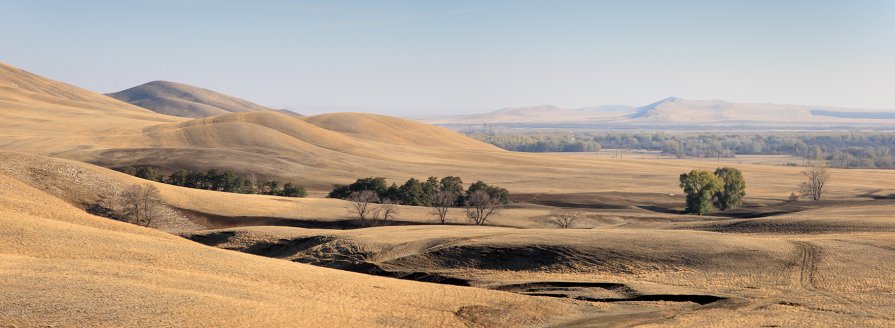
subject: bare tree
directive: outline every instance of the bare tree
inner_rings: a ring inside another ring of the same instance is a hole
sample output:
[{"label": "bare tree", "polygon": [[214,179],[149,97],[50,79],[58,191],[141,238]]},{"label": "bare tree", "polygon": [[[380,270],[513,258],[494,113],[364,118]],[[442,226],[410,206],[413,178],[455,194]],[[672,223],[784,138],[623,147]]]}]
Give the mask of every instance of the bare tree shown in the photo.
[{"label": "bare tree", "polygon": [[134,185],[124,190],[119,200],[123,209],[124,216],[128,222],[146,227],[151,226],[161,204],[161,199],[159,191],[155,186],[149,185]]},{"label": "bare tree", "polygon": [[493,199],[485,190],[477,190],[466,198],[466,211],[467,217],[477,225],[486,225],[488,217],[495,213],[502,205],[498,199]]},{"label": "bare tree", "polygon": [[399,213],[399,207],[393,202],[389,200],[384,202],[382,206],[379,207],[379,211],[382,215],[383,225],[388,225],[389,220],[396,218]]},{"label": "bare tree", "polygon": [[828,170],[824,167],[814,166],[802,172],[808,179],[808,181],[801,184],[800,187],[802,194],[812,200],[816,201],[820,200],[826,192],[825,187],[830,177]]},{"label": "bare tree", "polygon": [[553,213],[550,217],[550,222],[560,228],[564,229],[568,229],[574,226],[579,216],[579,212],[564,211]]},{"label": "bare tree", "polygon": [[458,196],[456,192],[450,191],[441,190],[435,193],[433,198],[432,205],[433,210],[432,212],[439,224],[445,224],[447,221],[447,214],[450,208],[455,205]]},{"label": "bare tree", "polygon": [[375,192],[368,190],[364,190],[353,192],[349,195],[349,209],[350,213],[358,217],[360,226],[366,226],[369,224],[368,219],[375,219],[374,215],[378,215],[378,208],[370,204],[373,203],[378,202],[378,196]]}]

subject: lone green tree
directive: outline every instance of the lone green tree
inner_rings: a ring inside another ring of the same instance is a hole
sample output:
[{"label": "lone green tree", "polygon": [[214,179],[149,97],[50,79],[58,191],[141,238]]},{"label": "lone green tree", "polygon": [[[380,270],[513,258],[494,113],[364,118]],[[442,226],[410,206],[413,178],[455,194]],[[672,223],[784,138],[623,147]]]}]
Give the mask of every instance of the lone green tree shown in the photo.
[{"label": "lone green tree", "polygon": [[742,205],[742,200],[745,195],[746,184],[741,172],[737,168],[723,167],[715,170],[714,175],[718,177],[722,183],[721,189],[714,194],[714,206],[718,209],[722,211],[738,207]]},{"label": "lone green tree", "polygon": [[712,203],[713,196],[721,189],[723,183],[719,178],[710,172],[702,170],[694,170],[680,175],[680,186],[686,194],[686,212],[700,215],[712,211],[714,207]]}]

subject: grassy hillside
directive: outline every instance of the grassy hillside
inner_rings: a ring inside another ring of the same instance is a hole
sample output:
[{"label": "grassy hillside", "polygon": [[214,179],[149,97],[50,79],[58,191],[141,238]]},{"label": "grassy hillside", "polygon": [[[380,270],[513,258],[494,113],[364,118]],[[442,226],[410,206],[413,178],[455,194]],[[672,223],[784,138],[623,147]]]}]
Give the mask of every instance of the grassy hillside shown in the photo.
[{"label": "grassy hillside", "polygon": [[272,109],[241,99],[219,93],[214,91],[185,84],[165,81],[153,81],[141,85],[107,95],[113,98],[145,108],[155,112],[169,115],[194,118],[211,116],[237,112],[264,111],[273,111]]},{"label": "grassy hillside", "polygon": [[[4,295],[17,295],[0,299],[0,322],[21,326],[226,326],[389,326],[397,324],[411,326],[445,326],[490,325],[496,321],[513,326],[553,322],[570,313],[577,314],[581,309],[576,306],[546,299],[536,299],[509,293],[420,283],[375,277],[231,252],[203,246],[166,233],[89,215],[60,198],[31,186],[36,185],[51,189],[57,180],[32,174],[32,170],[46,170],[70,177],[74,181],[90,182],[96,179],[95,173],[45,158],[7,153],[0,160],[5,168],[0,176],[0,228],[0,267],[4,273],[0,279],[0,289]],[[114,174],[110,177],[99,176],[113,181],[125,178]]]}]

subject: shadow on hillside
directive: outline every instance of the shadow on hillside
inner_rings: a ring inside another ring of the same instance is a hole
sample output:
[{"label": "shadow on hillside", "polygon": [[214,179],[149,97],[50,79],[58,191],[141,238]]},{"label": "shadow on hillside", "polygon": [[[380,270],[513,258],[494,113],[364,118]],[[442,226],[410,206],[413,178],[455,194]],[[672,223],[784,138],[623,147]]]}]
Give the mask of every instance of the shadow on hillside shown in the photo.
[{"label": "shadow on hillside", "polygon": [[[365,228],[358,224],[357,220],[346,219],[338,220],[327,220],[305,219],[286,218],[259,216],[224,216],[186,209],[178,208],[177,210],[193,222],[209,229],[220,229],[253,226],[281,226],[305,228],[346,230],[352,229]],[[387,226],[396,226],[419,225],[424,224],[419,222],[395,220],[390,220]]]},{"label": "shadow on hillside", "polygon": [[[254,226],[282,226],[303,228],[345,230],[367,228],[371,226],[360,226],[357,220],[352,219],[330,220],[304,219],[257,216],[225,216],[207,213],[188,209],[176,208],[177,211],[181,213],[191,221],[208,229],[221,229]],[[397,226],[428,225],[435,223],[413,221],[389,220],[387,226]],[[446,223],[445,225],[468,225],[457,223]],[[380,224],[375,227],[384,226]]]},{"label": "shadow on hillside", "polygon": [[596,192],[590,193],[548,194],[533,193],[525,194],[511,194],[510,198],[515,203],[525,203],[564,208],[589,209],[646,209],[653,208],[662,210],[650,210],[659,212],[672,213],[677,212],[667,212],[681,204],[683,200],[682,196],[673,194],[653,193],[611,192]]}]

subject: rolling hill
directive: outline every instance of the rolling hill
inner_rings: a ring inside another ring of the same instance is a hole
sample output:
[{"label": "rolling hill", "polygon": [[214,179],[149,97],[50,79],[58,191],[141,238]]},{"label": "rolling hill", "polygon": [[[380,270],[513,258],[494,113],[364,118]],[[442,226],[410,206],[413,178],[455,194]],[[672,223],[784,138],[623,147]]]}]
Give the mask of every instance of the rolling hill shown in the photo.
[{"label": "rolling hill", "polygon": [[569,109],[549,105],[502,109],[487,113],[425,120],[437,124],[512,124],[517,125],[572,124],[596,124],[606,127],[623,127],[627,126],[650,127],[658,127],[691,126],[695,124],[725,126],[736,125],[774,127],[803,127],[812,125],[836,127],[849,126],[879,126],[895,123],[895,111],[844,108],[824,106],[789,105],[754,103],[736,103],[719,100],[693,100],[674,97],[669,97],[641,107],[615,105]]},{"label": "rolling hill", "polygon": [[194,118],[205,117],[237,112],[274,111],[274,110],[245,100],[226,95],[213,91],[185,84],[165,81],[154,81],[113,93],[106,94],[107,96],[166,115]]},{"label": "rolling hill", "polygon": [[[113,168],[127,166],[152,166],[165,170],[181,168],[206,170],[210,168],[227,169],[243,174],[298,183],[306,186],[313,196],[324,195],[334,184],[349,183],[360,177],[379,176],[398,182],[411,178],[459,176],[467,182],[482,180],[505,187],[515,193],[562,193],[615,191],[620,188],[637,193],[678,193],[677,175],[693,168],[714,168],[714,163],[679,160],[656,161],[644,160],[618,161],[608,158],[508,152],[440,127],[392,117],[357,113],[343,113],[301,117],[270,111],[232,113],[206,118],[189,119],[160,114],[107,97],[6,66],[9,73],[0,76],[4,87],[0,96],[0,150],[39,154],[76,160]],[[798,186],[800,168],[742,164],[738,166],[756,187],[749,190],[751,196],[784,199]],[[834,192],[844,197],[854,197],[892,189],[884,182],[891,179],[893,171],[863,171],[859,174],[841,174],[834,183]],[[654,181],[649,184],[638,183],[643,179]]]}]

